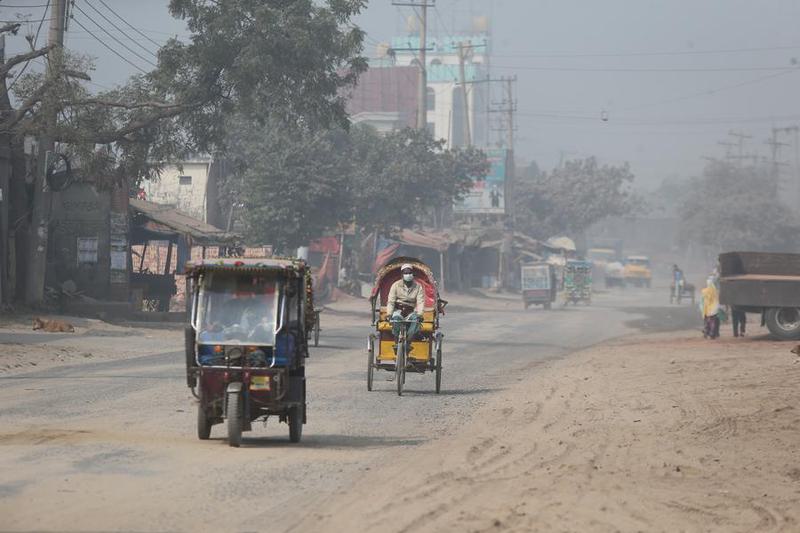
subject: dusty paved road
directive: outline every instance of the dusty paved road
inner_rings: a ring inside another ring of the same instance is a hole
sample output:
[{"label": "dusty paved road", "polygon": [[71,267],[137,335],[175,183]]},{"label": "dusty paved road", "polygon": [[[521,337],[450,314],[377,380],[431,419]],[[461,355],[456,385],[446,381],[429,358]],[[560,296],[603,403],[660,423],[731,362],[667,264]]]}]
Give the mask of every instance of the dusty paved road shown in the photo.
[{"label": "dusty paved road", "polygon": [[[161,353],[136,358],[58,367],[38,372],[0,376],[0,530],[126,530],[149,531],[182,530],[290,530],[326,499],[346,493],[370,473],[394,464],[396,457],[458,431],[482,407],[504,391],[534,374],[542,363],[596,343],[644,328],[681,327],[694,315],[689,309],[647,309],[645,303],[662,300],[660,292],[629,292],[600,295],[593,306],[549,312],[534,310],[522,313],[518,300],[451,299],[452,308],[444,325],[447,334],[442,395],[434,395],[432,375],[409,376],[406,395],[399,400],[388,382],[377,380],[377,391],[366,393],[364,339],[369,330],[367,313],[329,312],[323,317],[323,346],[313,351],[309,364],[309,421],[299,446],[288,443],[288,428],[273,421],[249,434],[240,450],[226,446],[223,426],[215,426],[210,443],[195,438],[195,405],[182,377],[180,334],[165,336]],[[119,338],[120,349],[130,350],[139,341],[135,335]],[[352,513],[372,513],[368,500]],[[376,494],[392,488],[383,484],[371,488]]]}]

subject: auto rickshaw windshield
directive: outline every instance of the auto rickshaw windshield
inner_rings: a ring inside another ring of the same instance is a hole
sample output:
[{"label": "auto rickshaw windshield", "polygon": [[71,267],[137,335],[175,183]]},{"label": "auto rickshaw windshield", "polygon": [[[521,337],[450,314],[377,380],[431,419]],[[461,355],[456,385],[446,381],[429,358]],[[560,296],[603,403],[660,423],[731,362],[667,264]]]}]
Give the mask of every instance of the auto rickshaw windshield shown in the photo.
[{"label": "auto rickshaw windshield", "polygon": [[201,279],[197,296],[197,312],[196,317],[197,343],[204,344],[274,346],[280,317],[279,308],[283,286],[281,281],[273,278],[244,274],[211,272]]}]

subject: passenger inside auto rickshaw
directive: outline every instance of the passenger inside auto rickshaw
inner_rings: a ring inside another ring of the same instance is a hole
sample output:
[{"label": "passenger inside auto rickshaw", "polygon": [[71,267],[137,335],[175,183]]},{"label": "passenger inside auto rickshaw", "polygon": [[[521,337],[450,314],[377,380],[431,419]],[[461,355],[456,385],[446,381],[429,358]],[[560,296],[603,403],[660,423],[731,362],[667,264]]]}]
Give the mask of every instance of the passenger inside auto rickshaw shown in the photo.
[{"label": "passenger inside auto rickshaw", "polygon": [[211,336],[216,342],[233,340],[242,341],[257,338],[264,344],[271,344],[274,337],[275,284],[261,279],[239,276],[235,278],[216,279],[207,287],[206,295],[209,300],[208,304],[206,324],[201,336],[211,341]]},{"label": "passenger inside auto rickshaw", "polygon": [[424,288],[414,280],[413,267],[409,264],[403,264],[401,268],[402,278],[391,285],[387,302],[387,318],[392,324],[392,334],[397,339],[404,321],[408,321],[407,340],[411,341],[415,339],[420,327],[420,322],[423,318],[425,298]]}]

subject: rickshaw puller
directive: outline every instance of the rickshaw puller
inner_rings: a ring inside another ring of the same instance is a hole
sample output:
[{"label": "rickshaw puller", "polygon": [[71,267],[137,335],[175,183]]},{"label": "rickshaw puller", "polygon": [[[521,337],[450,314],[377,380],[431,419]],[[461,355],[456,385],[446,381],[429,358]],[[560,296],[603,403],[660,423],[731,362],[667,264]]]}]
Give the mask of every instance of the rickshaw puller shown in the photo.
[{"label": "rickshaw puller", "polygon": [[409,264],[403,264],[401,268],[402,278],[394,283],[390,289],[387,304],[387,317],[392,323],[392,332],[396,340],[400,334],[400,328],[405,320],[410,321],[407,332],[407,337],[409,341],[415,338],[420,328],[419,323],[423,316],[425,296],[423,287],[414,280],[413,267]]}]

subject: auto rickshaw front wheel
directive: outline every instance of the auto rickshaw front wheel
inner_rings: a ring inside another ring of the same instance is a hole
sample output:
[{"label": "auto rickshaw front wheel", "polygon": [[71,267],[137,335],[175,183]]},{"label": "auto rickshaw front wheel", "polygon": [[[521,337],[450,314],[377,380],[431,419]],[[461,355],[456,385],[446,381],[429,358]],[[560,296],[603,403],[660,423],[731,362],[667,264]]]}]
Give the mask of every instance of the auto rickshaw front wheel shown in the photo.
[{"label": "auto rickshaw front wheel", "polygon": [[302,435],[303,419],[301,406],[296,406],[289,409],[288,418],[289,431],[290,435],[290,440],[292,443],[296,443],[300,442]]},{"label": "auto rickshaw front wheel", "polygon": [[212,425],[205,407],[204,402],[202,387],[200,387],[199,394],[199,399],[197,417],[197,432],[199,440],[208,440],[210,437],[211,427]]},{"label": "auto rickshaw front wheel", "polygon": [[238,392],[229,392],[227,399],[227,420],[228,442],[231,447],[239,447],[241,443],[243,427],[243,422],[242,395]]}]

